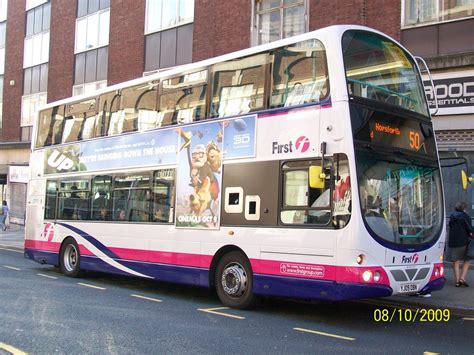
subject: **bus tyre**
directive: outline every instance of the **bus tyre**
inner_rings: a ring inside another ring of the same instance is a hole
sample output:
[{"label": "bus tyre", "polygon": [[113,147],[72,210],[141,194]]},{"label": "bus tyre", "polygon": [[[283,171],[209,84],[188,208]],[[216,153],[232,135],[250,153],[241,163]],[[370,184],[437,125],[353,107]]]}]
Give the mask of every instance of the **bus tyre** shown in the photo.
[{"label": "bus tyre", "polygon": [[76,241],[72,238],[68,238],[63,245],[60,254],[60,269],[63,274],[69,277],[73,277],[74,278],[80,276],[80,254],[79,247]]},{"label": "bus tyre", "polygon": [[255,296],[252,291],[253,281],[253,276],[249,260],[245,256],[244,254],[238,251],[232,251],[221,258],[217,266],[216,273],[216,290],[219,298],[224,305],[232,308],[241,309],[251,308],[255,306]]}]

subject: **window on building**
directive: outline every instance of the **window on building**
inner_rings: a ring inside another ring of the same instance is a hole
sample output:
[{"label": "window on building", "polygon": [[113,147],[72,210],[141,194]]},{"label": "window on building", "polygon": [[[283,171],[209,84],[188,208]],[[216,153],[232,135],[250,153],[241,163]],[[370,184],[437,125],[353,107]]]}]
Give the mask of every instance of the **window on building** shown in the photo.
[{"label": "window on building", "polygon": [[110,8],[105,9],[77,19],[76,24],[75,53],[86,51],[96,48],[106,46],[109,44],[109,34]]},{"label": "window on building", "polygon": [[47,91],[48,75],[48,63],[24,69],[24,77],[23,94],[28,95]]},{"label": "window on building", "polygon": [[193,22],[194,16],[194,0],[147,0],[146,5],[145,34],[156,32],[164,29],[181,25],[187,23]]},{"label": "window on building", "polygon": [[36,112],[37,112],[38,108],[46,104],[47,98],[48,63],[24,69],[24,76],[23,89],[22,104],[21,123],[23,140],[28,142],[31,138],[31,126],[33,125]]},{"label": "window on building", "polygon": [[47,92],[39,93],[28,95],[24,95],[22,98],[22,108],[21,123],[21,127],[29,126],[33,126],[35,114],[39,107],[44,106],[47,100]]},{"label": "window on building", "polygon": [[77,18],[79,18],[96,12],[102,10],[106,9],[110,7],[110,0],[78,0],[77,14]]},{"label": "window on building", "polygon": [[74,85],[73,90],[73,96],[80,95],[88,93],[93,92],[106,87],[107,85],[107,80],[102,80],[104,81],[100,81],[89,83],[78,85]]},{"label": "window on building", "polygon": [[0,25],[0,48],[4,48],[5,47],[6,33],[6,22],[1,22]]},{"label": "window on building", "polygon": [[472,17],[474,14],[474,0],[457,0],[453,1],[433,0],[402,0],[403,13],[402,26],[413,26],[459,19],[467,17]]},{"label": "window on building", "polygon": [[3,126],[3,92],[4,80],[4,76],[2,75],[0,75],[0,130]]},{"label": "window on building", "polygon": [[48,1],[42,5],[35,7],[27,11],[26,16],[26,33],[25,37],[29,37],[42,32],[50,30],[51,5]]},{"label": "window on building", "polygon": [[194,0],[147,0],[146,8],[145,31],[145,72],[192,62],[192,42],[194,11]]},{"label": "window on building", "polygon": [[31,9],[41,5],[49,1],[50,0],[26,0],[26,9],[27,11]]},{"label": "window on building", "polygon": [[104,47],[93,50],[77,54],[75,57],[75,70],[73,95],[77,95],[82,94],[105,87],[106,83],[108,62],[108,47]]},{"label": "window on building", "polygon": [[268,43],[276,40],[293,36],[306,32],[308,26],[306,13],[307,5],[307,0],[255,0],[255,32],[253,36],[253,44],[260,44]]},{"label": "window on building", "polygon": [[0,22],[2,22],[6,20],[7,18],[8,0],[0,0]]}]

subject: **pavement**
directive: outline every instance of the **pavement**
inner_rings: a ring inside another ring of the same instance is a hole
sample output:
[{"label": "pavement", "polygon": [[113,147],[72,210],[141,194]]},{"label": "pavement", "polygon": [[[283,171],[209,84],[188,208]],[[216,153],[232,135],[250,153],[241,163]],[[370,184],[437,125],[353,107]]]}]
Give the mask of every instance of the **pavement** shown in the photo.
[{"label": "pavement", "polygon": [[[455,287],[454,275],[451,263],[445,261],[445,276],[446,282],[444,288],[439,291],[433,292],[429,298],[403,295],[370,300],[367,302],[394,307],[400,307],[416,309],[426,308],[441,309],[449,308],[452,314],[464,317],[474,317],[474,267],[472,262],[466,280],[470,287]],[[7,231],[0,231],[0,248],[23,251],[24,247],[24,226],[13,224],[12,223]]]}]

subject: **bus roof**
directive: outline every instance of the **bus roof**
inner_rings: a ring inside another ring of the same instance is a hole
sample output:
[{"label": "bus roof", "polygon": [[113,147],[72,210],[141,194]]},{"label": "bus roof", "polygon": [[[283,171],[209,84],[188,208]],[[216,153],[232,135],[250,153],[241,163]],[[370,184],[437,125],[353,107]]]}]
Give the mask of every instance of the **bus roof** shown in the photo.
[{"label": "bus roof", "polygon": [[99,95],[132,86],[159,80],[183,73],[190,72],[218,63],[247,56],[285,46],[313,38],[320,39],[324,39],[330,37],[335,37],[340,38],[345,31],[350,30],[362,30],[377,33],[390,39],[395,42],[397,42],[382,32],[365,26],[355,25],[334,25],[284,39],[230,53],[196,62],[174,67],[158,70],[158,72],[153,74],[126,81],[91,92],[75,96],[49,103],[39,108],[38,112],[55,106],[68,104],[89,99],[95,98]]}]

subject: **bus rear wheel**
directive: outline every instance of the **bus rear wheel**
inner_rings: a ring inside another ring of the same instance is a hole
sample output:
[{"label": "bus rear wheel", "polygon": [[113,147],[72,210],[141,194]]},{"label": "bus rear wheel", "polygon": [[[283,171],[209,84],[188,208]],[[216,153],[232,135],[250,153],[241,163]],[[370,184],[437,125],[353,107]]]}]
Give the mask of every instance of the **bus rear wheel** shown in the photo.
[{"label": "bus rear wheel", "polygon": [[216,270],[216,290],[219,298],[224,305],[232,308],[243,309],[251,308],[255,306],[255,296],[252,291],[253,281],[253,275],[249,260],[240,251],[233,251],[223,256],[218,263]]},{"label": "bus rear wheel", "polygon": [[60,269],[63,274],[69,277],[73,277],[74,278],[80,276],[80,254],[79,247],[76,241],[72,238],[68,238],[63,245],[61,249],[60,256]]}]

